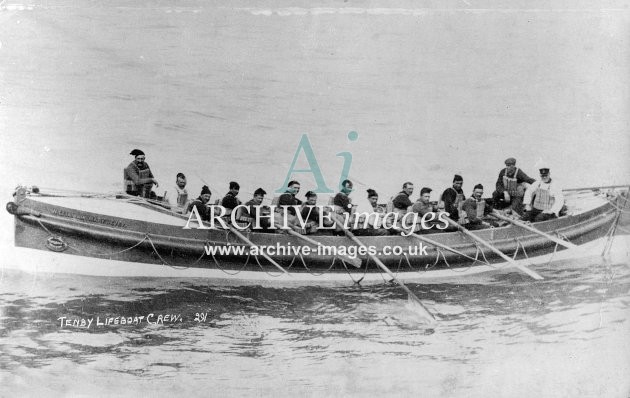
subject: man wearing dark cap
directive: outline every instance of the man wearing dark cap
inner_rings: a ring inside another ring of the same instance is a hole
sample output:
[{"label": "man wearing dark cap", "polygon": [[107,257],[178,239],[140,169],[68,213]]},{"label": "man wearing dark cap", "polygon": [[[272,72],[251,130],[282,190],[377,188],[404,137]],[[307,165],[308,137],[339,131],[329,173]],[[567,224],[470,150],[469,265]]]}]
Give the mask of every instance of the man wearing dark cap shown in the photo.
[{"label": "man wearing dark cap", "polygon": [[224,197],[221,202],[221,206],[225,208],[227,212],[226,215],[229,215],[234,208],[241,204],[241,200],[237,198],[237,196],[240,190],[240,185],[236,182],[233,181],[229,183],[229,191]]},{"label": "man wearing dark cap", "polygon": [[530,185],[525,193],[524,198],[525,212],[522,219],[525,221],[535,222],[544,221],[558,217],[561,210],[564,205],[564,196],[562,192],[562,188],[554,181],[550,178],[550,169],[546,166],[542,166],[539,170],[541,179]]},{"label": "man wearing dark cap", "polygon": [[[259,188],[254,191],[253,198],[245,203],[246,208],[242,208],[241,214],[238,215],[237,220],[245,222],[245,221],[250,222],[254,225],[254,220],[262,209],[261,208],[265,195],[267,194],[265,190],[261,188]],[[260,218],[262,228],[268,227],[269,223],[268,219]]]},{"label": "man wearing dark cap", "polygon": [[[299,181],[290,181],[287,186],[287,190],[278,198],[278,206],[299,206],[303,202],[295,197],[300,190],[301,187]],[[291,207],[288,207],[288,213],[294,216],[296,215],[295,208]]]},{"label": "man wearing dark cap", "polygon": [[492,209],[486,201],[486,200],[482,198],[484,190],[483,184],[476,184],[472,194],[467,200],[465,200],[462,206],[462,212],[465,213],[465,218],[461,224],[467,228],[467,229],[474,230],[489,228],[493,225],[485,219],[485,216],[491,213]]},{"label": "man wearing dark cap", "polygon": [[200,196],[189,204],[187,211],[190,212],[195,206],[202,220],[209,221],[210,219],[210,208],[207,206],[211,198],[211,192],[208,186],[204,185],[201,191]]},{"label": "man wearing dark cap", "polygon": [[462,176],[456,174],[453,179],[452,187],[447,188],[442,194],[440,207],[444,206],[443,207],[444,211],[448,212],[450,218],[456,220],[460,221],[460,212],[463,204],[466,199],[462,188],[463,184],[463,180]]},{"label": "man wearing dark cap", "polygon": [[522,202],[525,191],[528,185],[533,183],[535,180],[527,176],[523,171],[516,167],[516,158],[507,158],[505,162],[506,167],[500,171],[496,184],[496,189],[493,195],[493,199],[494,207],[498,209],[504,209],[508,208],[520,215],[522,214]]},{"label": "man wearing dark cap", "polygon": [[151,190],[154,183],[157,188],[159,186],[158,182],[154,177],[149,166],[145,161],[146,156],[145,156],[144,152],[138,149],[135,149],[129,153],[134,156],[134,160],[124,169],[124,189],[127,194],[135,196],[141,196],[145,198],[151,198],[152,191]]}]

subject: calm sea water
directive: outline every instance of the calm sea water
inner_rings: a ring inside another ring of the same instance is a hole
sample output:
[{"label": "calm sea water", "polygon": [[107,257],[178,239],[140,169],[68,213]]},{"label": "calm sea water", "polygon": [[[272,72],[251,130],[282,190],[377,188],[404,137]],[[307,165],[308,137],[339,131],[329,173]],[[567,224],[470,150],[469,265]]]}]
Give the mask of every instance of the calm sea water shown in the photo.
[{"label": "calm sea water", "polygon": [[[99,2],[81,1],[0,2],[0,188],[8,202],[16,184],[105,192],[120,190],[122,169],[130,160],[129,150],[142,147],[161,185],[157,192],[170,191],[176,172],[184,171],[194,192],[207,180],[216,196],[224,194],[229,180],[240,181],[244,198],[260,185],[270,192],[282,185],[301,136],[307,133],[327,184],[334,188],[344,164],[339,152],[352,153],[351,176],[358,184],[357,198],[368,185],[385,197],[397,192],[404,180],[439,190],[448,186],[454,173],[464,174],[466,192],[480,181],[489,193],[504,159],[513,155],[532,176],[540,158],[550,164],[554,178],[566,187],[628,183],[629,127],[630,14],[622,3],[576,3],[572,9],[543,6],[451,3],[435,8],[432,4],[368,2],[229,3],[192,1]],[[451,284],[409,286],[442,320],[430,330],[405,305],[407,295],[395,286],[324,288],[219,287],[202,280],[118,279],[20,273],[3,269],[0,281],[0,395],[152,395],[235,396],[300,394],[310,396],[558,396],[627,397],[630,391],[630,321],[628,238],[618,238],[612,258],[589,256],[536,268],[547,279],[534,283],[515,273],[456,280]],[[12,217],[1,214],[0,249],[12,245]],[[89,329],[62,325],[62,319],[93,321]],[[117,317],[132,318],[132,325],[96,325]],[[311,176],[301,175],[302,187],[309,189],[315,184]],[[167,315],[176,322],[146,323],[148,315],[152,322]],[[359,140],[349,141],[348,131],[357,131]],[[302,156],[295,167],[307,166]]]}]

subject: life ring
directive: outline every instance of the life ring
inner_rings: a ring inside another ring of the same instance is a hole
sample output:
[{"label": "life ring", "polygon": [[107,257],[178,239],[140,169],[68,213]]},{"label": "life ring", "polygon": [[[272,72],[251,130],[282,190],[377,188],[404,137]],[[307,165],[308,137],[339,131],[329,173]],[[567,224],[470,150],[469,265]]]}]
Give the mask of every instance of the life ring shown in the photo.
[{"label": "life ring", "polygon": [[52,236],[47,239],[46,243],[46,247],[50,250],[56,252],[61,252],[65,251],[68,247],[68,244],[59,236]]}]

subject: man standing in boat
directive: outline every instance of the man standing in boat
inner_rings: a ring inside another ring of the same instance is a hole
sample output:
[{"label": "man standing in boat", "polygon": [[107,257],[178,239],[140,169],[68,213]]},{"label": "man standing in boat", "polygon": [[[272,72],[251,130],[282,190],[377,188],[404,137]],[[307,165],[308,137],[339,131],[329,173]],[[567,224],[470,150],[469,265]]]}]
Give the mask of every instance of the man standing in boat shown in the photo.
[{"label": "man standing in boat", "polygon": [[[188,193],[186,188],[187,182],[186,177],[183,173],[179,172],[176,176],[176,184],[174,188],[176,195],[170,194],[167,196],[166,200],[173,205],[172,210],[181,213],[185,213],[187,208],[188,198]],[[174,197],[174,203],[171,203],[171,197]]]},{"label": "man standing in boat", "polygon": [[460,221],[460,213],[463,204],[466,199],[462,188],[463,184],[463,180],[462,176],[456,174],[453,179],[452,187],[447,188],[442,194],[441,200],[444,211],[448,212],[450,218],[455,220]]},{"label": "man standing in boat", "polygon": [[532,183],[525,193],[524,197],[525,213],[523,216],[523,221],[537,222],[544,221],[558,217],[564,205],[564,196],[561,188],[556,182],[552,182],[550,175],[550,170],[547,166],[539,168],[541,179]]},{"label": "man standing in boat", "polygon": [[492,212],[492,208],[483,197],[484,188],[482,184],[476,184],[471,197],[465,200],[462,206],[462,212],[465,213],[465,217],[460,224],[471,230],[476,230],[489,228],[494,225],[488,221],[485,217]]},{"label": "man standing in boat", "polygon": [[522,204],[525,191],[528,185],[533,183],[535,180],[527,176],[521,169],[516,167],[516,158],[507,158],[505,162],[506,167],[499,172],[498,178],[496,184],[496,189],[493,195],[493,203],[495,208],[500,209],[508,209],[522,216]]},{"label": "man standing in boat", "polygon": [[146,157],[143,151],[135,149],[129,153],[134,156],[134,160],[124,169],[124,189],[127,194],[135,196],[141,196],[145,198],[149,198],[156,195],[151,190],[154,183],[157,188],[159,186],[158,182],[154,177],[149,166],[145,161]]}]

